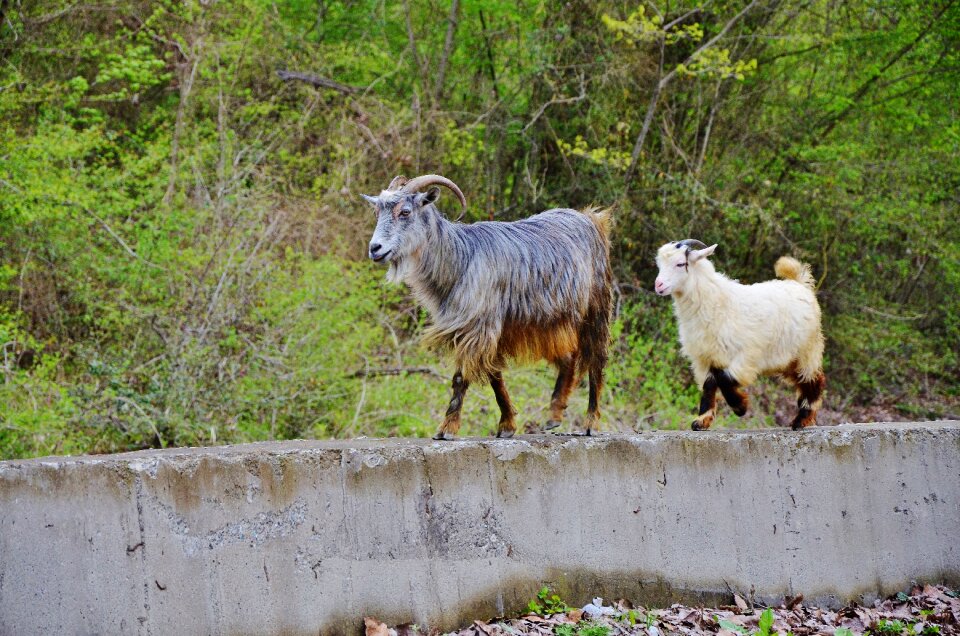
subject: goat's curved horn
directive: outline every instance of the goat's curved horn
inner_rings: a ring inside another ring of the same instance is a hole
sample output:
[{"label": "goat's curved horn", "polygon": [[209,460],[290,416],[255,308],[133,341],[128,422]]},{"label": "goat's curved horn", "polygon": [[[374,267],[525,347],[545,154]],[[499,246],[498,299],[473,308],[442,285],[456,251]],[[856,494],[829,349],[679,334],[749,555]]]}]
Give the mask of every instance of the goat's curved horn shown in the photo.
[{"label": "goat's curved horn", "polygon": [[459,187],[453,182],[445,177],[434,174],[429,174],[416,177],[408,181],[403,185],[402,190],[406,192],[416,192],[421,190],[430,185],[441,185],[448,188],[456,195],[460,202],[464,212],[466,212],[467,204],[465,197]]},{"label": "goat's curved horn", "polygon": [[394,177],[387,188],[387,190],[393,191],[399,189],[405,185],[409,181],[406,177],[399,175]]},{"label": "goat's curved horn", "polygon": [[703,249],[707,247],[707,245],[700,241],[695,239],[686,239],[678,242],[675,247],[685,247],[687,252],[688,252],[694,249]]}]

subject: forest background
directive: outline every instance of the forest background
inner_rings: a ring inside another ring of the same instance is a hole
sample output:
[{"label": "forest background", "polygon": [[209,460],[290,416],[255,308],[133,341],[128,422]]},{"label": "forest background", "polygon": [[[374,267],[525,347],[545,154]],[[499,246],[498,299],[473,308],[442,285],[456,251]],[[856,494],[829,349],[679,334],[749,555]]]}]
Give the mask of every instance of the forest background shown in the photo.
[{"label": "forest background", "polygon": [[[396,174],[442,173],[461,185],[471,205],[465,221],[518,219],[550,207],[613,206],[616,316],[603,430],[688,427],[698,399],[679,349],[670,301],[652,294],[655,249],[665,241],[691,237],[718,244],[717,268],[747,283],[771,278],[774,259],[788,252],[813,264],[827,337],[828,396],[822,422],[958,417],[960,410],[960,1],[803,0],[599,2],[526,0],[286,0],[0,0],[0,458],[300,437],[426,435],[436,428],[448,398],[450,365],[416,343],[428,318],[364,256],[375,218],[359,194],[379,192]],[[544,420],[553,374],[542,365],[508,370],[507,383],[530,430]],[[722,410],[719,426],[770,426],[790,420],[793,399],[786,390],[766,382],[753,390],[757,408],[743,421]],[[484,386],[467,396],[464,434],[488,434],[496,422],[495,402]],[[582,389],[572,401],[570,415],[583,413]]]}]

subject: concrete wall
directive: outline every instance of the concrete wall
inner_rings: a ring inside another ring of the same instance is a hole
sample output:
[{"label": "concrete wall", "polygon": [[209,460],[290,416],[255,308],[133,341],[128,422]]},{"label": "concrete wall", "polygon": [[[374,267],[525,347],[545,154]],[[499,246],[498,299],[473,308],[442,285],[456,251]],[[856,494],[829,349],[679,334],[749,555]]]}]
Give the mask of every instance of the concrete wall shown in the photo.
[{"label": "concrete wall", "polygon": [[960,583],[960,423],[850,425],[804,431],[666,432],[584,438],[554,436],[448,442],[409,439],[273,443],[0,463],[0,634],[320,634],[358,631],[364,615],[442,629],[522,608],[542,583],[552,584],[568,601],[582,603],[594,595],[656,603],[726,596],[732,588],[770,600],[797,593],[835,605],[854,598],[890,594],[916,581]]}]

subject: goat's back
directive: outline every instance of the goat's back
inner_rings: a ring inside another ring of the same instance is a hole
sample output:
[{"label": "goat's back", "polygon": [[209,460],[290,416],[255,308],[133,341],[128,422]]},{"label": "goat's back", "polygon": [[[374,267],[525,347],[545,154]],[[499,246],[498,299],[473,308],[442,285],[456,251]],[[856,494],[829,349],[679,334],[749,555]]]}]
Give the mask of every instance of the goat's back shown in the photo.
[{"label": "goat's back", "polygon": [[553,209],[516,222],[482,222],[457,227],[457,248],[462,265],[461,275],[434,315],[434,325],[425,336],[428,344],[452,346],[466,377],[475,377],[502,365],[505,358],[555,360],[580,348],[580,335],[586,321],[595,320],[606,328],[610,303],[610,274],[608,241],[592,214],[569,209]]},{"label": "goat's back", "polygon": [[592,296],[596,294],[598,286],[602,288],[609,269],[607,240],[590,214],[570,209],[553,209],[516,222],[480,222],[462,228],[465,243],[469,246],[468,266],[463,283],[482,295],[481,287],[486,289],[504,321],[546,323],[559,318],[580,318],[586,313]]}]

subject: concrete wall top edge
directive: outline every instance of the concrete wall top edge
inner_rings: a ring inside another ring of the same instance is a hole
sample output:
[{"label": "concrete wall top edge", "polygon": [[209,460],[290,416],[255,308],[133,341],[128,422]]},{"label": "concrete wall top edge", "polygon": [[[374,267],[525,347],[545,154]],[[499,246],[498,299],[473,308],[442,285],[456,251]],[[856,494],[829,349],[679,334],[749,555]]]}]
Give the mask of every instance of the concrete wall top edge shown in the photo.
[{"label": "concrete wall top edge", "polygon": [[798,432],[778,428],[764,429],[723,429],[699,432],[689,431],[647,431],[628,434],[596,434],[590,437],[556,434],[521,435],[511,439],[499,439],[487,437],[464,437],[457,440],[440,442],[425,438],[361,438],[342,440],[299,440],[258,442],[236,445],[158,449],[103,455],[52,456],[28,459],[0,461],[0,473],[37,465],[62,466],[81,464],[125,464],[135,469],[141,464],[145,466],[158,461],[172,461],[205,458],[235,459],[251,455],[277,455],[353,451],[381,451],[402,453],[417,449],[429,449],[435,452],[452,452],[466,448],[485,447],[493,449],[498,457],[509,459],[526,450],[554,450],[572,445],[590,447],[622,441],[635,442],[683,441],[689,443],[708,445],[731,442],[748,437],[778,438],[779,442],[791,445],[799,441],[818,443],[848,440],[852,436],[870,436],[882,433],[910,434],[948,431],[960,435],[960,420],[939,420],[920,422],[896,422],[852,423],[826,427],[817,427]]}]

